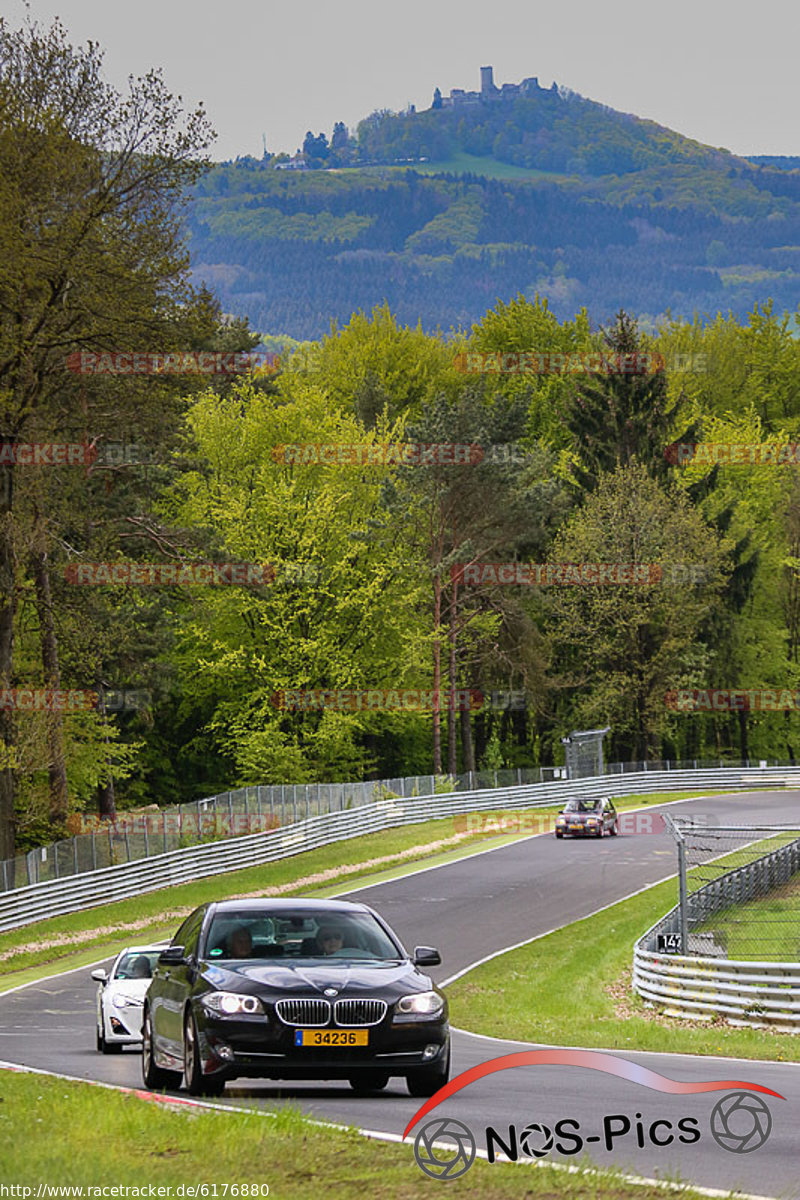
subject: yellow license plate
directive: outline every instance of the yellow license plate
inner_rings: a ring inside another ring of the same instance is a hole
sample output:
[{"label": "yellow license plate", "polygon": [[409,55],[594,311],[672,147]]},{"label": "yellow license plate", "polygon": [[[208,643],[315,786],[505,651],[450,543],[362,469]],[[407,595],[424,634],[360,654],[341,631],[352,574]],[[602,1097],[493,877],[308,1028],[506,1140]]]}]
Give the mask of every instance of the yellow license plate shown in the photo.
[{"label": "yellow license plate", "polygon": [[294,1041],[295,1046],[312,1047],[343,1047],[364,1046],[368,1044],[368,1033],[367,1029],[355,1030],[305,1030],[299,1029],[295,1030]]}]

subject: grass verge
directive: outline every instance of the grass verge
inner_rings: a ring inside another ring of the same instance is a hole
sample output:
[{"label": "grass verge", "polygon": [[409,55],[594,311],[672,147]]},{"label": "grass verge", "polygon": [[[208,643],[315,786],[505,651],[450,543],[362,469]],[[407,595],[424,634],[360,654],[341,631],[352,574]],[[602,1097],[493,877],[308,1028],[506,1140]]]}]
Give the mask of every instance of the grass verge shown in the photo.
[{"label": "grass verge", "polygon": [[[402,827],[339,842],[268,864],[209,877],[24,926],[0,935],[0,992],[57,970],[68,970],[116,953],[123,944],[171,937],[182,918],[207,899],[262,894],[331,894],[344,891],[351,883],[377,883],[413,868],[416,863],[431,865],[517,839],[513,833],[497,839],[505,817],[515,827],[530,831],[538,818],[553,819],[555,808],[534,808],[526,810],[491,810],[481,815],[492,819],[492,837],[485,829],[463,830],[464,818],[450,817]],[[697,796],[712,796],[719,792],[680,792],[624,797],[614,802],[620,811]]]},{"label": "grass verge", "polygon": [[[335,1194],[338,1200],[361,1200],[365,1194],[381,1200],[423,1200],[436,1185],[416,1166],[410,1146],[371,1141],[352,1131],[314,1124],[295,1110],[284,1108],[275,1114],[239,1113],[150,1103],[137,1095],[34,1075],[4,1071],[0,1075],[0,1128],[2,1132],[4,1184],[36,1189],[37,1185],[89,1187],[114,1186],[131,1187],[130,1196],[147,1195],[149,1186],[216,1185],[222,1197],[221,1185],[238,1185],[236,1195],[262,1196],[266,1185],[276,1199],[315,1200],[322,1194]],[[464,1176],[449,1183],[448,1194],[475,1200],[502,1200],[523,1195],[536,1198],[573,1197],[587,1200],[663,1200],[664,1190],[628,1183],[617,1172],[570,1173],[551,1166],[488,1165],[478,1159]],[[699,1200],[698,1193],[690,1189],[680,1193],[688,1200]]]},{"label": "grass verge", "polygon": [[732,907],[710,918],[693,932],[713,932],[718,940],[724,939],[728,958],[743,960],[789,962],[797,962],[800,943],[800,875],[796,875],[784,885],[755,900]]},{"label": "grass verge", "polygon": [[609,908],[498,957],[468,973],[447,987],[452,1024],[467,1030],[504,1039],[596,1048],[719,1055],[756,1059],[800,1061],[800,1038],[762,1030],[734,1028],[718,1017],[706,1022],[665,1017],[648,1007],[630,989],[633,944],[638,937],[676,903],[676,882],[670,879]]}]

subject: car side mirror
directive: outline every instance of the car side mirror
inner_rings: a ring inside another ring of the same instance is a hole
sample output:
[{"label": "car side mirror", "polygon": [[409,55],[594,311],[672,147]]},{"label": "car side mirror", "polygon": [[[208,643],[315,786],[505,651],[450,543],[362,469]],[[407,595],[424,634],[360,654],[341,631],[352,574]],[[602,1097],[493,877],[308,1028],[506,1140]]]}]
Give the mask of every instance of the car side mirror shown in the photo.
[{"label": "car side mirror", "polygon": [[106,983],[108,978],[106,971],[102,968],[91,971],[91,978],[100,983]]},{"label": "car side mirror", "polygon": [[416,946],[414,950],[413,961],[415,966],[426,967],[431,967],[440,965],[442,960],[439,952],[436,948],[420,946]]},{"label": "car side mirror", "polygon": [[172,945],[162,950],[159,956],[158,961],[159,965],[182,965],[185,961],[184,946],[180,945]]}]

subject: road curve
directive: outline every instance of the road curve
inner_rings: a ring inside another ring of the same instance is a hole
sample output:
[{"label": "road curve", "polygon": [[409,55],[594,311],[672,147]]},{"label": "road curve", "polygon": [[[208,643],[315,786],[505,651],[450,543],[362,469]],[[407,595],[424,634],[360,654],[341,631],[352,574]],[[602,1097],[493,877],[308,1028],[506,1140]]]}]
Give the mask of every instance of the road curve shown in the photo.
[{"label": "road curve", "polygon": [[[798,1065],[630,1052],[628,1059],[671,1079],[692,1082],[738,1079],[773,1089],[787,1100],[766,1098],[773,1122],[769,1140],[760,1150],[742,1155],[721,1148],[711,1136],[709,1121],[713,1107],[729,1090],[681,1097],[657,1091],[583,1066],[522,1066],[484,1077],[445,1102],[435,1114],[454,1117],[470,1126],[480,1150],[486,1146],[486,1127],[493,1127],[508,1145],[509,1127],[577,1121],[589,1156],[601,1166],[612,1162],[636,1174],[652,1177],[676,1176],[699,1185],[778,1197],[800,1197],[800,1069]],[[449,864],[346,893],[377,907],[407,944],[439,945],[444,961],[436,976],[444,980],[489,954],[575,920],[675,872],[673,840],[666,834],[558,841],[551,835],[533,837]],[[134,1051],[104,1058],[94,1051],[94,987],[86,967],[0,997],[0,1060],[126,1086],[140,1085],[140,1058]],[[408,1097],[402,1080],[392,1080],[385,1093],[365,1100],[338,1084],[283,1084],[236,1081],[227,1087],[223,1103],[269,1108],[285,1100],[318,1117],[399,1136],[422,1102]],[[800,792],[779,791],[700,799],[679,804],[677,812],[740,824],[752,821],[800,824]],[[454,1075],[490,1059],[532,1047],[454,1032]],[[658,1140],[669,1138],[669,1127],[654,1122],[671,1121],[674,1133],[682,1118],[696,1118],[701,1136],[694,1144],[653,1145],[650,1129]],[[532,1132],[530,1146],[543,1146],[546,1133]],[[575,1163],[577,1157],[552,1151],[549,1157]],[[630,1120],[631,1130],[612,1137],[624,1118]],[[576,1141],[561,1141],[568,1151],[575,1150]],[[641,1125],[643,1146],[637,1144],[637,1123]]]}]

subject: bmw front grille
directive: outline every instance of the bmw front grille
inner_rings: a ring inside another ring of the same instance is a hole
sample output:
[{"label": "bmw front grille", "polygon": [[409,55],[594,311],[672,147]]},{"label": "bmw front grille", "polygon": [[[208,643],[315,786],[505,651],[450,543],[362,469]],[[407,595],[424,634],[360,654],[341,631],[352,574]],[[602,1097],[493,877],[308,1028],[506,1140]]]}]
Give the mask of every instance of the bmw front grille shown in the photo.
[{"label": "bmw front grille", "polygon": [[326,1025],[330,1022],[331,1008],[329,1001],[320,999],[281,999],[276,1002],[275,1009],[280,1020],[287,1025],[304,1026],[309,1027]]},{"label": "bmw front grille", "polygon": [[387,1002],[377,999],[343,999],[336,1002],[334,1011],[336,1024],[345,1027],[368,1026],[378,1024],[386,1014]]}]

